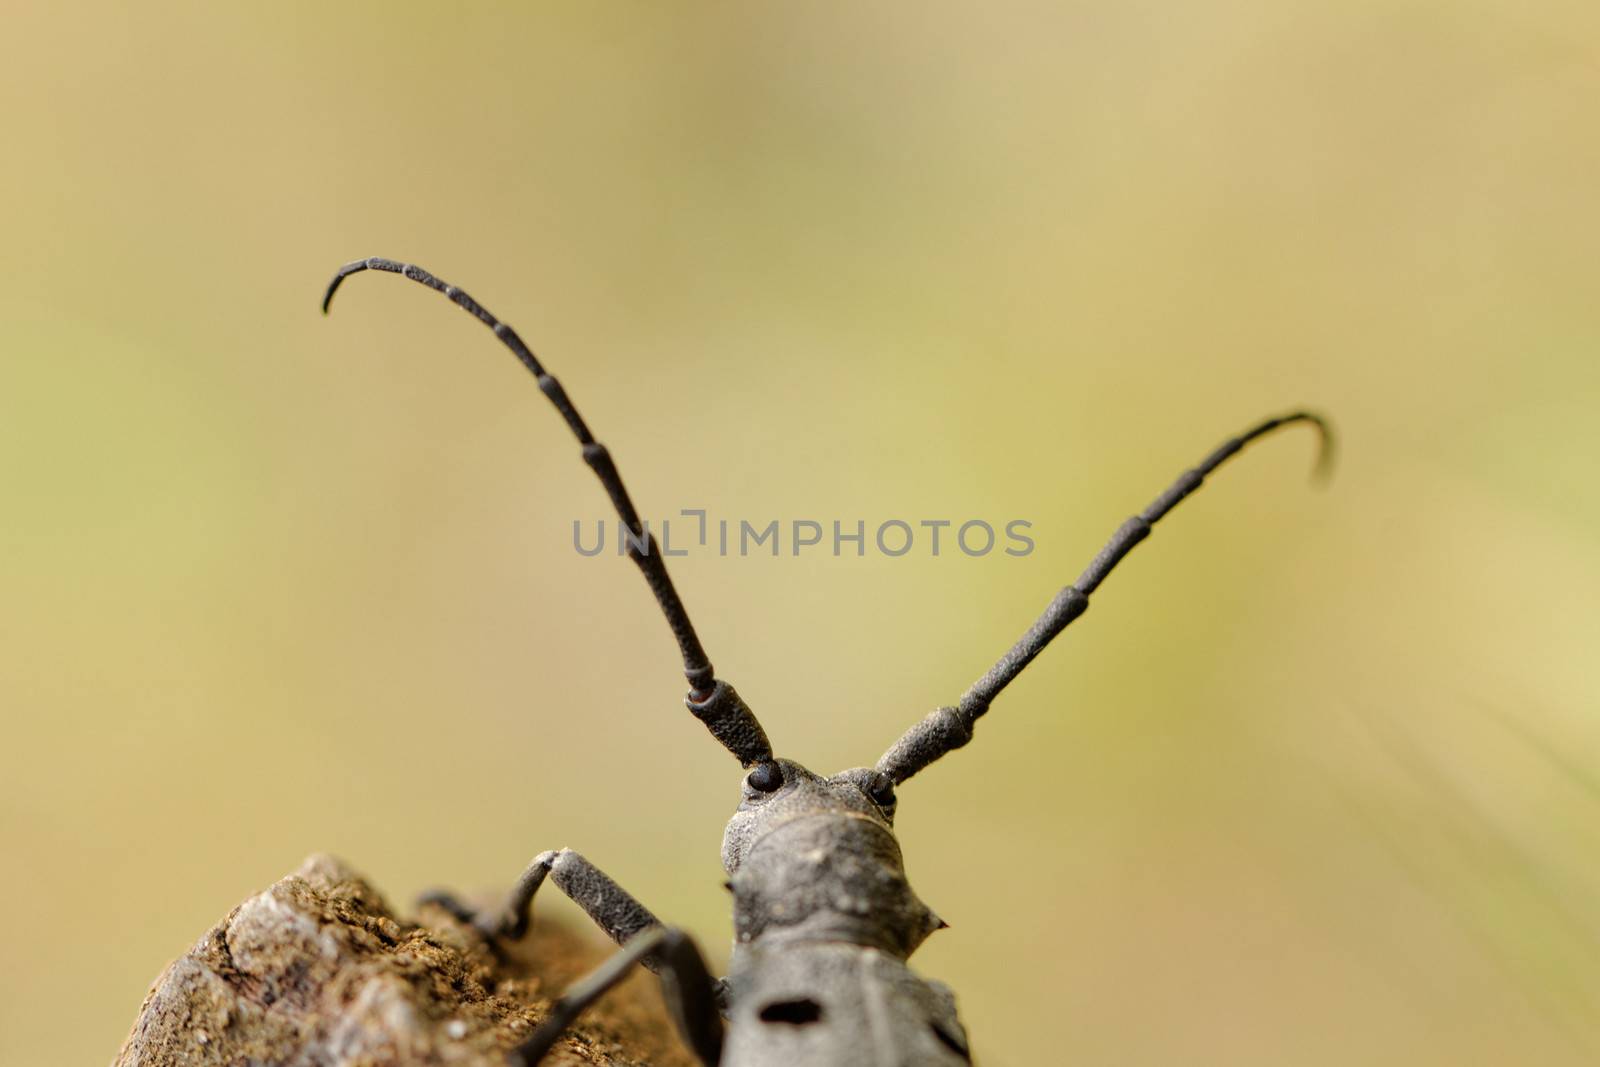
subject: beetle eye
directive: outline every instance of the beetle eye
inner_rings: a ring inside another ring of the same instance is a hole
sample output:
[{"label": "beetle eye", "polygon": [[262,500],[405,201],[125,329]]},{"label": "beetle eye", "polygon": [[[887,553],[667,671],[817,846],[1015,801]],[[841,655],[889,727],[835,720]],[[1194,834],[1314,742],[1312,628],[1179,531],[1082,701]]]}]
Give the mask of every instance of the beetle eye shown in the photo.
[{"label": "beetle eye", "polygon": [[763,762],[754,767],[748,774],[746,781],[750,787],[760,792],[769,793],[776,791],[782,784],[783,780],[782,773],[776,763],[768,762]]},{"label": "beetle eye", "polygon": [[880,775],[873,783],[867,795],[881,808],[887,808],[893,806],[896,801],[893,780],[886,775]]}]

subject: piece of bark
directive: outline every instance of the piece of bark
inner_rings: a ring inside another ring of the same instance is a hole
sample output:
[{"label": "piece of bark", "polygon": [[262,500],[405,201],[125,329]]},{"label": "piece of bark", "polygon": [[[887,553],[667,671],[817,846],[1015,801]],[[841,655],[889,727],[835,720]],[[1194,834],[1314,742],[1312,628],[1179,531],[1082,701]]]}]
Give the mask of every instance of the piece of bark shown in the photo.
[{"label": "piece of bark", "polygon": [[[377,1067],[381,1065],[449,1065],[453,1067],[504,1067],[506,1051],[527,1037],[565,986],[605,957],[608,949],[554,924],[536,922],[528,938],[497,953],[473,930],[428,906],[415,924],[398,920],[371,886],[330,856],[312,856],[295,873],[241,904],[157,978],[113,1067]],[[695,1062],[676,1040],[654,978],[635,974],[592,1008],[542,1063],[690,1067]]]}]

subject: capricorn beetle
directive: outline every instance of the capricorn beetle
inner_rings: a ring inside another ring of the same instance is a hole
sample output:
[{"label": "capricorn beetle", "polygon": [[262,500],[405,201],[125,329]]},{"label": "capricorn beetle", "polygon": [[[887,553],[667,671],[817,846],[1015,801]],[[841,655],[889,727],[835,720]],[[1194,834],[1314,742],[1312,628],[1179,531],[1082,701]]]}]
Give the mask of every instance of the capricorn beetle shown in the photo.
[{"label": "capricorn beetle", "polygon": [[641,522],[608,449],[596,440],[564,390],[517,334],[464,292],[416,266],[373,257],[342,266],[326,288],[324,314],[345,277],[367,270],[392,272],[439,291],[483,323],[522,362],[563,417],[628,532],[627,553],[642,573],[679,646],[688,687],[686,706],[745,769],[739,804],[725,831],[721,855],[733,899],[735,939],[728,978],[714,979],[691,938],[660,920],[583,856],[568,849],[540,853],[525,870],[498,911],[475,911],[444,892],[425,896],[492,938],[515,939],[526,933],[533,898],[547,877],[578,904],[622,948],[555,1002],[547,1019],[510,1056],[512,1064],[537,1064],[579,1014],[639,963],[658,973],[669,1010],[684,1041],[704,1064],[743,1067],[933,1067],[971,1063],[968,1041],[949,988],[916,975],[905,963],[913,950],[944,923],[910,888],[893,828],[897,785],[972,738],[973,726],[999,694],[1067,625],[1086,611],[1091,594],[1152,526],[1249,442],[1287,424],[1308,423],[1320,432],[1318,473],[1326,473],[1331,459],[1331,432],[1322,417],[1302,410],[1271,418],[1219,446],[1118,529],[1076,582],[1063,588],[1011,649],[952,706],[938,708],[906,731],[873,765],[822,777],[791,760],[777,758],[755,713],[712,668],[647,526]]}]

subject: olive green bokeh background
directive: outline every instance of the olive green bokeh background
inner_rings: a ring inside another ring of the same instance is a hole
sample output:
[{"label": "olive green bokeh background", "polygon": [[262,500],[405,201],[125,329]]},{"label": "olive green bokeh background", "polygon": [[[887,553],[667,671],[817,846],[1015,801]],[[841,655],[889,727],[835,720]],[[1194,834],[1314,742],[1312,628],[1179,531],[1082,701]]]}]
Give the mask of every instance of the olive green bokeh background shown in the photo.
[{"label": "olive green bokeh background", "polygon": [[573,553],[570,522],[606,511],[562,424],[506,352],[444,300],[391,277],[354,278],[325,322],[315,302],[335,265],[370,253],[412,259],[467,287],[532,341],[613,450],[647,515],[700,506],[729,519],[1029,518],[1038,547],[1029,557],[683,558],[673,568],[715,661],[759,711],[780,751],[827,772],[871,761],[909,722],[962,692],[1130,513],[1228,433],[1298,403],[1330,411],[1344,438],[1331,489],[1307,488],[1312,435],[1296,430],[1255,449],[1171,517],[984,720],[975,743],[902,788],[901,832],[914,884],[951,924],[914,961],[955,986],[983,1064],[1578,1064],[1600,1057],[1600,699],[1597,252],[1600,248],[1600,10],[1591,3],[1219,3],[727,5],[10,5],[2,44],[6,284],[0,296],[0,698],[2,702],[0,1059],[16,1064],[109,1059],[156,971],[234,903],[320,848],[344,854],[400,901],[427,885],[500,886],[538,849],[573,845],[724,959],[729,929],[716,852],[739,772],[684,710],[673,648],[631,566]]}]

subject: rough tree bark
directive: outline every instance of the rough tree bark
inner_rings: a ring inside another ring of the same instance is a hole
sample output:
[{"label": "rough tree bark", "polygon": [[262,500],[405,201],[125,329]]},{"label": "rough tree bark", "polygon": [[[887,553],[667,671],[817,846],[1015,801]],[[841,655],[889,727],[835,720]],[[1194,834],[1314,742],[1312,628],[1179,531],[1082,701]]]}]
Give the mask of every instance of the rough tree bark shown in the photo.
[{"label": "rough tree bark", "polygon": [[[373,1065],[449,1065],[453,1067],[503,1067],[505,1051],[528,1035],[566,984],[604,958],[607,948],[557,925],[536,922],[527,940],[498,954],[479,936],[435,907],[424,908],[416,923],[398,920],[378,893],[334,858],[313,855],[296,872],[241,904],[157,978],[113,1067],[351,1067]],[[674,1036],[654,979],[643,973],[630,979],[595,1006],[545,1061],[550,1064],[693,1066]]]}]

